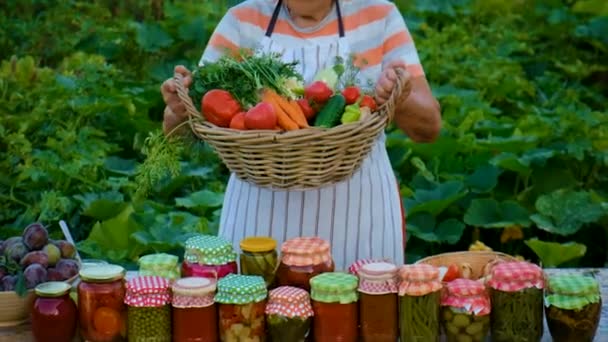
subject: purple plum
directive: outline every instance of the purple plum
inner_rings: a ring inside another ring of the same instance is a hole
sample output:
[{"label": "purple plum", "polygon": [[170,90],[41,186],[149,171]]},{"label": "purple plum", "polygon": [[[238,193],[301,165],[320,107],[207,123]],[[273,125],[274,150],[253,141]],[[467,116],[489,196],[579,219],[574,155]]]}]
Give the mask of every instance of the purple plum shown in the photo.
[{"label": "purple plum", "polygon": [[55,270],[63,277],[63,281],[71,278],[78,274],[79,270],[79,268],[78,264],[75,260],[71,259],[60,259],[57,263],[55,267]]},{"label": "purple plum", "polygon": [[47,270],[42,265],[38,264],[31,264],[25,268],[24,273],[26,288],[29,289],[35,288],[39,284],[47,281]]},{"label": "purple plum", "polygon": [[46,268],[46,266],[47,268],[49,263],[49,259],[47,255],[44,251],[33,251],[28,253],[21,259],[20,264],[23,268],[35,263],[39,264]]},{"label": "purple plum", "polygon": [[76,254],[76,250],[75,246],[67,241],[63,240],[58,240],[53,242],[59,249],[61,253],[61,258],[70,259],[74,258],[75,254]]},{"label": "purple plum", "polygon": [[21,242],[16,242],[11,245],[5,250],[5,256],[9,259],[19,263],[22,258],[26,255],[28,251],[26,246]]},{"label": "purple plum", "polygon": [[18,236],[16,237],[12,237],[6,240],[5,240],[1,243],[0,244],[0,254],[4,254],[5,251],[12,245],[17,242],[22,242],[22,237]]},{"label": "purple plum", "polygon": [[17,281],[17,276],[16,276],[7,275],[2,278],[2,284],[4,291],[14,291]]},{"label": "purple plum", "polygon": [[67,279],[65,278],[64,278],[58,270],[53,267],[47,269],[47,281],[63,281]]}]

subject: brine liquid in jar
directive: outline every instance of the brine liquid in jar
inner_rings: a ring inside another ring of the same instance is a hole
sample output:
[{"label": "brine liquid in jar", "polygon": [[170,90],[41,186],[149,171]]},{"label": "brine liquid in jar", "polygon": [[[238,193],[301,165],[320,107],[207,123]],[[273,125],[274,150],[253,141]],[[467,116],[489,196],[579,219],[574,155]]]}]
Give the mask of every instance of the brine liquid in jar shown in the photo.
[{"label": "brine liquid in jar", "polygon": [[214,298],[216,287],[215,280],[197,277],[181,278],[172,284],[173,296],[172,302],[173,332],[173,342],[214,342],[219,341],[218,326],[217,309]]},{"label": "brine liquid in jar", "polygon": [[309,332],[313,315],[313,312],[308,292],[302,289],[288,286],[279,287],[270,291],[268,303],[265,310],[270,342],[280,342],[284,341],[297,342],[304,342]]},{"label": "brine liquid in jar", "polygon": [[262,276],[264,279],[267,287],[272,287],[274,283],[276,273],[278,266],[278,255],[276,249],[276,240],[268,237],[248,237],[240,242],[241,251],[240,258],[240,266],[241,274],[248,275],[255,275]]},{"label": "brine liquid in jar", "polygon": [[36,296],[31,313],[32,334],[37,342],[72,342],[76,333],[77,319],[77,309],[76,305],[69,295],[71,287],[67,282],[47,282],[38,285],[35,289]]},{"label": "brine liquid in jar", "polygon": [[456,279],[447,283],[441,300],[442,310],[442,323],[448,342],[458,342],[462,341],[481,342],[486,341],[490,327],[490,317],[491,307],[489,295],[485,287],[484,283],[476,280],[466,279]]},{"label": "brine liquid in jar", "polygon": [[184,261],[182,263],[182,277],[199,277],[220,279],[230,274],[238,274],[237,255],[229,241],[221,237],[201,234],[190,238],[185,243]]},{"label": "brine liquid in jar", "polygon": [[171,308],[170,304],[171,300],[170,283],[167,278],[156,276],[139,276],[130,280],[126,285],[127,290],[125,298],[125,302],[128,306],[128,342],[171,342],[172,337]]},{"label": "brine liquid in jar", "polygon": [[335,267],[328,242],[318,237],[298,237],[285,241],[281,247],[281,260],[276,274],[278,286],[292,286],[301,288],[310,291],[310,280],[315,276],[327,272],[333,272]]},{"label": "brine liquid in jar", "polygon": [[385,262],[376,262],[363,265],[358,271],[359,277],[359,315],[360,335],[362,342],[393,342],[398,340],[398,288],[397,267],[393,264]]}]

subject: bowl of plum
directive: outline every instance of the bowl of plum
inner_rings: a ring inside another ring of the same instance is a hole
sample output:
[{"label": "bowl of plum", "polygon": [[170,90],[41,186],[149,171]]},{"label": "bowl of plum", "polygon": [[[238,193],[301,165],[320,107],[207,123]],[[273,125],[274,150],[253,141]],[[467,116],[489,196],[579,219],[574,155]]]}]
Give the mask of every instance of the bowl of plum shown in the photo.
[{"label": "bowl of plum", "polygon": [[0,304],[0,327],[14,325],[27,321],[34,299],[34,289],[38,284],[50,281],[64,281],[70,284],[77,279],[81,263],[76,258],[76,249],[74,245],[64,240],[50,240],[47,229],[40,223],[32,223],[25,228],[20,236],[14,236],[4,240],[0,240]]}]

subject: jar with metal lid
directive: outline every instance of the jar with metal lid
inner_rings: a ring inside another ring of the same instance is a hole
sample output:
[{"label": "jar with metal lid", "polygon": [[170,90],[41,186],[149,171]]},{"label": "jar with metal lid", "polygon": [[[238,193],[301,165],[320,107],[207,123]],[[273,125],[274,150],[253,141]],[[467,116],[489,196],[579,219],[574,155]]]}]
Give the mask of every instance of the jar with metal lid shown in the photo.
[{"label": "jar with metal lid", "polygon": [[270,340],[272,342],[280,342],[284,341],[297,342],[304,342],[310,329],[313,313],[308,292],[299,288],[287,286],[283,286],[274,289],[269,292],[269,299],[265,310]]},{"label": "jar with metal lid", "polygon": [[404,265],[399,271],[400,280],[399,293],[400,334],[402,342],[417,341],[433,342],[439,340],[441,334],[440,329],[440,311],[442,283],[438,280],[439,274],[439,268],[426,264]]},{"label": "jar with metal lid", "polygon": [[154,253],[156,254],[151,254],[140,257],[138,261],[139,269],[138,275],[145,276],[159,276],[164,277],[170,280],[177,280],[180,276],[180,270],[178,264],[179,260],[177,256],[165,253]]},{"label": "jar with metal lid", "polygon": [[397,341],[398,337],[399,316],[398,313],[398,287],[397,268],[394,264],[385,262],[376,262],[362,265],[358,271],[359,277],[359,315],[360,335],[362,342],[392,342]]},{"label": "jar with metal lid", "polygon": [[229,241],[219,236],[203,235],[198,235],[188,239],[185,243],[185,249],[184,260],[182,264],[182,277],[200,277],[221,279],[229,274],[238,274],[238,266],[236,261],[237,255]]},{"label": "jar with metal lid", "polygon": [[337,341],[346,342],[356,342],[358,337],[358,296],[357,289],[358,281],[357,277],[351,274],[335,272],[325,272],[314,277],[310,280],[311,286],[311,298],[314,315],[313,328],[314,342],[333,342]]},{"label": "jar with metal lid", "polygon": [[254,276],[230,274],[218,281],[215,302],[218,303],[219,317],[219,325],[220,339],[225,342],[238,341],[255,341],[262,342],[266,340],[265,323],[265,308],[268,294],[264,279],[260,276]]},{"label": "jar with metal lid", "polygon": [[573,275],[562,275],[549,277],[545,300],[545,313],[550,334],[555,342],[567,342],[571,341],[590,342],[594,340],[598,327],[601,316],[602,301],[598,281],[591,276]]},{"label": "jar with metal lid", "polygon": [[278,286],[292,286],[301,288],[310,291],[310,280],[315,276],[327,272],[333,272],[335,267],[330,250],[330,246],[328,242],[318,237],[298,237],[286,241],[281,247],[281,260],[276,274]]},{"label": "jar with metal lid", "polygon": [[544,330],[543,291],[545,285],[543,271],[539,266],[525,261],[499,263],[492,268],[491,276],[487,283],[490,289],[492,306],[491,319],[491,332],[493,341],[502,342],[532,342],[541,340]]},{"label": "jar with metal lid", "polygon": [[459,342],[463,341],[478,342],[486,341],[490,327],[490,317],[491,307],[489,295],[484,284],[481,281],[468,279],[456,279],[447,283],[441,300],[442,310],[442,322],[448,342]]},{"label": "jar with metal lid", "polygon": [[248,275],[258,275],[263,277],[267,287],[271,287],[274,283],[276,271],[278,267],[278,255],[276,249],[276,240],[268,237],[249,237],[240,241],[240,247],[242,251],[240,255],[240,266],[241,274]]},{"label": "jar with metal lid", "polygon": [[124,267],[109,264],[85,267],[79,271],[80,281],[78,288],[78,304],[80,333],[84,340],[92,342],[110,342],[127,341],[127,309],[124,300],[126,290],[124,278],[126,273]]},{"label": "jar with metal lid", "polygon": [[170,283],[167,278],[156,276],[138,276],[128,281],[126,285],[127,290],[124,303],[128,305],[128,342],[171,342],[172,335],[171,314],[171,305]]},{"label": "jar with metal lid", "polygon": [[173,342],[214,342],[219,341],[217,312],[217,308],[214,299],[216,287],[215,281],[207,278],[193,277],[179,279],[172,284],[172,293],[173,297],[172,301],[173,335]]},{"label": "jar with metal lid", "polygon": [[65,282],[46,282],[36,286],[35,291],[36,295],[31,313],[31,325],[32,334],[37,342],[72,342],[76,333],[77,313],[77,309],[76,305],[69,295],[71,286]]}]

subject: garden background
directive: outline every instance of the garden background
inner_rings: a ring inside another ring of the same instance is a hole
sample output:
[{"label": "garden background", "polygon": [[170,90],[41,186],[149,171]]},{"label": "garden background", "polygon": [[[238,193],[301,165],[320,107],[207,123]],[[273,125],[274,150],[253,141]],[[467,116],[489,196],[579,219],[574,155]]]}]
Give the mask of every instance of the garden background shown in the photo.
[{"label": "garden background", "polygon": [[[478,239],[496,250],[523,256],[548,266],[604,266],[607,260],[608,206],[608,2],[600,0],[414,0],[396,2],[408,22],[432,87],[442,106],[444,123],[441,137],[433,144],[413,144],[402,132],[389,129],[387,145],[408,214],[408,263],[426,255],[465,249]],[[57,221],[66,219],[82,253],[91,258],[102,258],[130,267],[142,254],[166,251],[181,254],[180,243],[194,233],[216,233],[228,173],[210,149],[202,143],[180,150],[150,143],[158,140],[164,106],[158,87],[170,75],[175,64],[195,66],[216,23],[234,1],[97,0],[93,1],[7,0],[0,8],[0,240],[18,233],[36,219],[48,225],[55,237],[61,236]],[[141,168],[146,157],[175,167]]]}]

